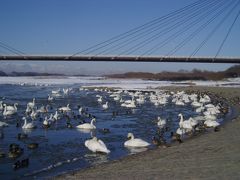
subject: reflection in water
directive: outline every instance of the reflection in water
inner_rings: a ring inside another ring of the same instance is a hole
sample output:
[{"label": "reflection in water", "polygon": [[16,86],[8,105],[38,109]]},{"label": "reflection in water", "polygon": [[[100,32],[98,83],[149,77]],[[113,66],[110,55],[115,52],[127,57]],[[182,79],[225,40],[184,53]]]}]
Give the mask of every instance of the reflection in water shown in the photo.
[{"label": "reflection in water", "polygon": [[134,154],[146,151],[147,150],[149,149],[145,147],[137,147],[139,148],[133,147],[125,147],[129,150],[130,154]]},{"label": "reflection in water", "polygon": [[84,155],[85,160],[91,165],[95,165],[103,163],[108,161],[108,156],[104,153],[88,153]]},{"label": "reflection in water", "polygon": [[[23,155],[16,159],[4,158],[0,158],[0,179],[15,179],[27,174],[32,178],[33,176],[39,178],[51,176],[74,169],[79,169],[111,160],[117,159],[121,157],[145,151],[148,148],[127,148],[123,146],[127,132],[131,132],[145,141],[150,142],[153,136],[159,137],[159,141],[171,142],[171,132],[175,132],[179,125],[178,113],[184,113],[186,119],[199,116],[189,103],[184,106],[177,106],[172,101],[172,97],[168,97],[168,103],[163,106],[160,105],[156,106],[151,102],[151,96],[155,97],[155,94],[140,92],[145,97],[144,104],[137,104],[136,108],[130,108],[122,107],[120,102],[116,101],[110,96],[114,92],[103,91],[87,90],[79,89],[79,85],[71,85],[72,90],[68,95],[56,97],[51,103],[47,100],[52,91],[64,87],[56,86],[40,87],[34,86],[0,85],[0,99],[5,96],[4,103],[9,104],[19,103],[18,112],[16,115],[8,117],[5,119],[0,111],[0,119],[10,125],[4,131],[4,135],[0,132],[0,150],[7,154],[10,144],[17,144],[24,149]],[[37,107],[47,106],[51,107],[47,113],[42,114],[33,122],[37,125],[37,129],[22,129],[23,121],[20,120],[25,116],[26,104],[31,101],[35,97]],[[102,140],[111,151],[109,154],[91,153],[83,144],[88,138],[95,136]],[[43,121],[45,117],[55,113],[57,108],[70,104],[72,111],[69,113],[61,114],[59,119],[51,124],[47,129],[43,128]],[[92,114],[96,117],[96,130],[78,129],[75,127],[83,122],[90,123]],[[16,161],[20,161],[29,157],[29,166],[15,171],[11,168]],[[119,92],[122,100],[131,100],[135,92]],[[157,116],[168,120],[166,124],[167,128],[157,128]],[[109,102],[109,109],[103,110],[101,103],[98,103],[96,95],[103,97],[103,103]],[[28,143],[37,143],[40,145],[35,149],[27,149]],[[22,139],[16,138],[19,133],[25,133],[29,137]],[[84,110],[83,114],[78,113],[81,106]],[[16,121],[19,124],[16,128]],[[224,117],[221,114],[219,118]],[[71,123],[71,127],[67,126]],[[151,144],[150,148],[154,147]]]}]

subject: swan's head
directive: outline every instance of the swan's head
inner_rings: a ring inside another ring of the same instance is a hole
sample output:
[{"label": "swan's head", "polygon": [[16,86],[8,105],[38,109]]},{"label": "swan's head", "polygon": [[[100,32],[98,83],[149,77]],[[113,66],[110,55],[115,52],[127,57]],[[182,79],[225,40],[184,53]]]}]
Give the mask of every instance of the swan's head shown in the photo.
[{"label": "swan's head", "polygon": [[22,120],[26,120],[26,117],[23,117]]},{"label": "swan's head", "polygon": [[96,118],[92,118],[92,121],[95,122],[96,122]]},{"label": "swan's head", "polygon": [[134,139],[134,137],[133,133],[128,133],[127,135],[127,139]]},{"label": "swan's head", "polygon": [[15,106],[18,106],[18,103],[14,103]]},{"label": "swan's head", "polygon": [[183,117],[182,116],[181,112],[180,114],[178,114],[179,117]]}]

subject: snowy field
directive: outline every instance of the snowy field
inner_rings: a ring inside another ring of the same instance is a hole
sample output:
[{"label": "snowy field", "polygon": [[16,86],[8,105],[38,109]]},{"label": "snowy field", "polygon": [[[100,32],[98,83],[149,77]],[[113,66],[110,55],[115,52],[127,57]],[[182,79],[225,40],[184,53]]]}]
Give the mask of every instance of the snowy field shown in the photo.
[{"label": "snowy field", "polygon": [[112,87],[126,89],[140,89],[153,88],[167,86],[186,86],[190,84],[198,86],[206,86],[235,87],[240,87],[240,78],[226,79],[228,80],[220,81],[181,81],[177,82],[171,81],[156,81],[136,79],[107,79],[103,77],[73,77],[69,76],[53,77],[49,77],[39,76],[37,77],[0,77],[0,84],[27,85],[41,86],[56,85],[65,85],[80,84],[81,86],[85,86],[89,87],[93,86],[104,87]]}]

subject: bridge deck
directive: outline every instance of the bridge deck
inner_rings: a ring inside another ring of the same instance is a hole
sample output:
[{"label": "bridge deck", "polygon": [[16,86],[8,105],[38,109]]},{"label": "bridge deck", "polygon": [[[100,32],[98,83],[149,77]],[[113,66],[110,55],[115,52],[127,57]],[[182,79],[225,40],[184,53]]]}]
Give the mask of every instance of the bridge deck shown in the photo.
[{"label": "bridge deck", "polygon": [[181,62],[202,63],[240,63],[240,58],[218,57],[220,58],[206,57],[193,57],[189,58],[187,57],[183,57],[165,56],[167,57],[162,56],[156,57],[158,56],[144,56],[140,57],[134,56],[83,56],[85,55],[79,56],[55,55],[33,55],[19,56],[7,55],[3,56],[4,55],[0,56],[0,61],[94,61],[113,61],[118,62],[116,61],[123,62]]}]

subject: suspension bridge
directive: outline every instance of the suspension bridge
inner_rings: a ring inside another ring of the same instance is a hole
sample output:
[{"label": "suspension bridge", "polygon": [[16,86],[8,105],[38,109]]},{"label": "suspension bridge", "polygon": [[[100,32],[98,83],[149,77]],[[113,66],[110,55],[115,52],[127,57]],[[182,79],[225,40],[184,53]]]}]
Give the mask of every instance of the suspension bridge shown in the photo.
[{"label": "suspension bridge", "polygon": [[[240,63],[240,57],[224,57],[220,55],[240,15],[240,0],[199,0],[195,2],[161,17],[155,19],[142,25],[83,50],[79,50],[79,51],[69,55],[36,55],[23,52],[5,43],[0,41],[0,61],[85,61],[106,61],[139,62],[178,62],[201,63]],[[220,40],[214,45],[216,50],[213,56],[200,56],[198,55],[201,50],[209,45],[210,46],[208,42],[216,35],[220,28],[222,31],[222,36],[217,38]],[[183,56],[175,55],[181,50],[187,46],[191,46],[191,50],[188,49],[187,54]]]}]

